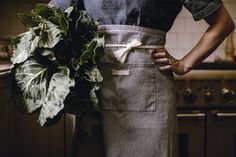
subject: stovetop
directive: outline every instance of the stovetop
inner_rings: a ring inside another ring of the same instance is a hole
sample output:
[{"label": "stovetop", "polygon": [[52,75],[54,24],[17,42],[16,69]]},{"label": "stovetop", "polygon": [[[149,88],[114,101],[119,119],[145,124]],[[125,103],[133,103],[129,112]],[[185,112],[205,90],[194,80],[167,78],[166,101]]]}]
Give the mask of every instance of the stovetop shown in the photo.
[{"label": "stovetop", "polygon": [[218,107],[225,108],[223,107],[232,108],[236,108],[236,81],[234,80],[177,80],[176,83],[177,89],[176,87],[177,97],[177,103],[179,107],[184,107],[189,108],[194,107],[203,108],[208,107],[206,108]]},{"label": "stovetop", "polygon": [[175,75],[176,84],[177,100],[177,104],[178,108],[232,108],[236,109],[236,64],[220,63],[202,63],[197,67],[193,70],[187,74],[181,76]]}]

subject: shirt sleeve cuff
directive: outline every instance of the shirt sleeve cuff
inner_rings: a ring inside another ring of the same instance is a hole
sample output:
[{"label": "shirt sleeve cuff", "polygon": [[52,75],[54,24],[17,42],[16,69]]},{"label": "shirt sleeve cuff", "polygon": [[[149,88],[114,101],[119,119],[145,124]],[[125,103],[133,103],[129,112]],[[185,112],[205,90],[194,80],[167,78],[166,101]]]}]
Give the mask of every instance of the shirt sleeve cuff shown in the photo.
[{"label": "shirt sleeve cuff", "polygon": [[222,0],[215,0],[213,1],[207,5],[204,9],[194,14],[193,15],[194,20],[197,21],[198,21],[205,18],[215,11],[223,5],[223,4]]}]

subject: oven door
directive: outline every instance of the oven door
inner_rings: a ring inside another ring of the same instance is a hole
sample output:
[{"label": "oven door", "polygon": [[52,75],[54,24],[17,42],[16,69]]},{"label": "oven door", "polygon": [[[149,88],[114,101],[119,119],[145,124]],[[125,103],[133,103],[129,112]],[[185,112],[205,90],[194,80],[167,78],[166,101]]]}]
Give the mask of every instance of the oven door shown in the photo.
[{"label": "oven door", "polygon": [[204,157],[205,151],[205,126],[206,114],[205,112],[197,111],[178,111],[178,115],[179,137],[179,146],[178,144],[179,149],[178,150],[179,157]]},{"label": "oven door", "polygon": [[207,137],[207,151],[207,157],[236,157],[236,110],[215,110],[213,111],[209,111],[208,113],[207,128],[208,126]]}]

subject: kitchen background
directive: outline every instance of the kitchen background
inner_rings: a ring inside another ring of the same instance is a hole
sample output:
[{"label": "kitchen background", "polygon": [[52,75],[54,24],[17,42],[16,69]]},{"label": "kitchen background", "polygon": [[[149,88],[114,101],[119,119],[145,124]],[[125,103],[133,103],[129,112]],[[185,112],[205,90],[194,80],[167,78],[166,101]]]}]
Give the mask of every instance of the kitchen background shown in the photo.
[{"label": "kitchen background", "polygon": [[[191,15],[184,7],[175,22],[174,27],[170,31],[167,36],[167,43],[166,47],[173,56],[180,58],[192,48],[200,38],[202,34],[207,28],[207,24],[203,20],[196,22],[193,19]],[[28,13],[34,7],[36,2],[43,2],[47,3],[47,0],[1,0],[0,11],[0,39],[8,39],[17,34],[24,32],[25,30],[24,28],[16,16],[18,12],[24,13]],[[236,0],[223,0],[225,5],[229,12],[236,23]],[[208,61],[214,61],[216,56],[224,57],[224,51],[225,41],[214,53],[205,60]],[[234,33],[234,44],[236,44],[236,30]]]}]

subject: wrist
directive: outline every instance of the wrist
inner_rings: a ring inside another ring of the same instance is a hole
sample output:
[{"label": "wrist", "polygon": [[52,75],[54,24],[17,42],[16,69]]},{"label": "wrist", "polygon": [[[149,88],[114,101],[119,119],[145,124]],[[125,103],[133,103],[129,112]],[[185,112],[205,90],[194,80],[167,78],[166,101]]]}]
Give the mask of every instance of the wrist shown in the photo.
[{"label": "wrist", "polygon": [[184,73],[185,73],[189,72],[192,68],[193,66],[189,61],[184,58],[182,59],[181,60],[181,65],[183,69]]}]

